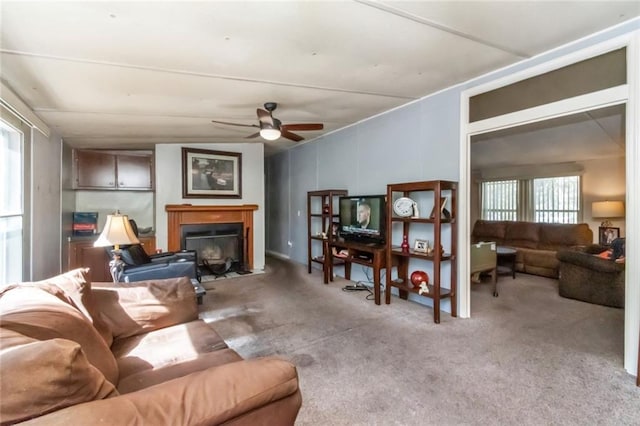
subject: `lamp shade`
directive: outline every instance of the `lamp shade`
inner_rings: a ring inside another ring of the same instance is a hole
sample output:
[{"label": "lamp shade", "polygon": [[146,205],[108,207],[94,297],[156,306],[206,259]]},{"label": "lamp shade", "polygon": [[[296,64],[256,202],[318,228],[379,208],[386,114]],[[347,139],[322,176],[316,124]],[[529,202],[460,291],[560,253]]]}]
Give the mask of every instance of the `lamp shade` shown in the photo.
[{"label": "lamp shade", "polygon": [[602,201],[598,202],[592,202],[592,218],[619,218],[625,216],[625,212],[624,205],[622,201]]},{"label": "lamp shade", "polygon": [[140,242],[136,236],[132,228],[127,215],[121,215],[117,213],[113,215],[108,215],[105,226],[97,241],[93,245],[97,247],[116,246],[127,244],[139,244]]}]

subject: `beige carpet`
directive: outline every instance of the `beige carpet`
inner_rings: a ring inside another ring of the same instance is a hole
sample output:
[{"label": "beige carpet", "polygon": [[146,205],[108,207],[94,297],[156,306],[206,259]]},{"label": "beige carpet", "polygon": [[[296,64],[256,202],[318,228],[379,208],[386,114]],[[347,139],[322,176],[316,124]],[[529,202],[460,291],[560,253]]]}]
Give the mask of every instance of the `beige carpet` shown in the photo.
[{"label": "beige carpet", "polygon": [[534,425],[563,424],[636,425],[640,423],[640,388],[635,387],[635,378],[623,370],[623,310],[595,305],[558,297],[556,280],[520,274],[516,280],[500,276],[500,297],[492,298],[490,283],[473,286],[471,319],[452,318],[443,312],[440,325],[433,324],[431,308],[393,297],[391,305],[377,306],[365,297],[367,292],[345,292],[340,289],[348,282],[340,278],[328,285],[323,285],[320,270],[307,275],[306,266],[268,257],[266,273],[216,282],[214,290],[208,291],[200,314],[244,357],[275,355],[289,359],[298,365],[303,401],[297,425]]}]

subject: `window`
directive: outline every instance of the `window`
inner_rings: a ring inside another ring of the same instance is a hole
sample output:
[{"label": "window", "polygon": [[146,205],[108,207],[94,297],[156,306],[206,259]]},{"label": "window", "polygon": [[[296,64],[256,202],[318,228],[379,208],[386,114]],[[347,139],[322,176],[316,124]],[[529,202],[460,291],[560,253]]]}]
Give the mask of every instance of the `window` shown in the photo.
[{"label": "window", "polygon": [[536,222],[557,223],[578,223],[581,219],[581,191],[580,176],[567,176],[563,177],[540,178],[496,181],[488,181],[481,184],[482,219],[489,220],[528,220]]},{"label": "window", "polygon": [[482,187],[482,218],[488,220],[509,220],[513,221],[517,219],[517,195],[518,189],[516,180],[508,180],[506,181],[483,182]]},{"label": "window", "polygon": [[22,282],[23,224],[23,145],[22,134],[0,123],[0,283]]},{"label": "window", "polygon": [[533,180],[534,212],[534,222],[559,223],[578,223],[580,208],[580,180],[578,176],[567,176],[569,177],[539,178]]}]

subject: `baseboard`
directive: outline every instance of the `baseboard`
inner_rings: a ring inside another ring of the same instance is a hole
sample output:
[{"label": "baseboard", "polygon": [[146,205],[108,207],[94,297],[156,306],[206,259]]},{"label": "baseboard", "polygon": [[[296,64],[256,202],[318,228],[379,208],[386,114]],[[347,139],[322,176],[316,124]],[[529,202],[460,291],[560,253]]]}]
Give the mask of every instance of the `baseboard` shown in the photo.
[{"label": "baseboard", "polygon": [[290,256],[277,252],[269,250],[266,250],[265,253],[267,255],[285,260],[290,260]]}]

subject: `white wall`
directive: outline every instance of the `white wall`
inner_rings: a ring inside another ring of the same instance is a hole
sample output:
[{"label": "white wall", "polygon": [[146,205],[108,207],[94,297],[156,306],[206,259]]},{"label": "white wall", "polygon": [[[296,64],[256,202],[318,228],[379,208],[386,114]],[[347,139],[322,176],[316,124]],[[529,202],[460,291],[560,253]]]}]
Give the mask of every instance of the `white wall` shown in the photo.
[{"label": "white wall", "polygon": [[39,280],[56,275],[61,271],[61,190],[60,186],[61,174],[62,141],[60,137],[53,134],[48,138],[35,129],[32,133],[31,183],[32,187],[31,194],[32,198],[31,207],[32,217],[31,274],[31,280]]},{"label": "white wall", "polygon": [[[605,219],[593,219],[591,212],[591,204],[595,201],[625,201],[626,187],[625,164],[625,157],[620,157],[603,160],[594,160],[583,162],[584,168],[584,174],[582,179],[583,191],[583,202],[584,222],[588,223],[594,234],[594,242],[598,242],[598,229],[601,223]],[[620,237],[627,236],[625,227],[626,221],[624,217],[617,219],[610,219],[614,227],[620,227]]]},{"label": "white wall", "polygon": [[[265,261],[265,211],[264,194],[265,190],[264,181],[264,145],[256,143],[244,144],[166,144],[156,145],[155,155],[156,185],[156,246],[166,251],[167,245],[168,222],[165,206],[169,204],[223,205],[258,204],[258,210],[254,211],[254,269],[264,269]],[[242,153],[242,199],[210,199],[182,198],[182,147],[237,152]]]}]

